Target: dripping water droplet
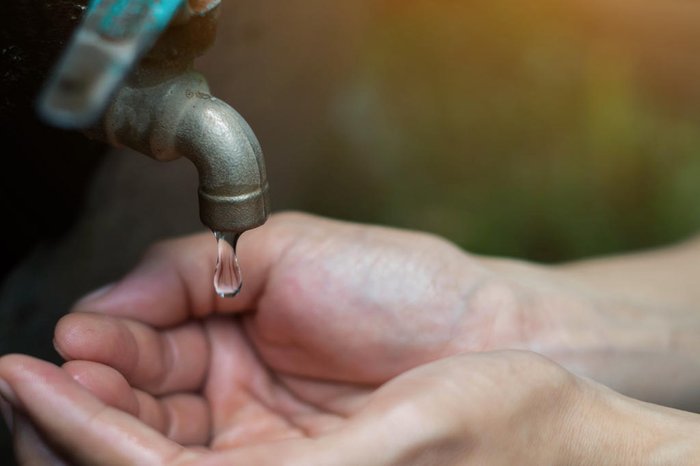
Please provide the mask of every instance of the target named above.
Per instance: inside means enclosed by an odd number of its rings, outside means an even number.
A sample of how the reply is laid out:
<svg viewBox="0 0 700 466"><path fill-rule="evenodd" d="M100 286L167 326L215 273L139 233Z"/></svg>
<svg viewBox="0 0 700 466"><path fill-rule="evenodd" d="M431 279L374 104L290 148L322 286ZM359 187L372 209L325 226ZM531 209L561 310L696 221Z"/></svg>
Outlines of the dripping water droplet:
<svg viewBox="0 0 700 466"><path fill-rule="evenodd" d="M242 287L242 278L238 261L236 254L236 246L241 233L215 231L214 234L217 240L217 246L218 254L214 280L214 287L217 294L223 298L232 298L239 294Z"/></svg>

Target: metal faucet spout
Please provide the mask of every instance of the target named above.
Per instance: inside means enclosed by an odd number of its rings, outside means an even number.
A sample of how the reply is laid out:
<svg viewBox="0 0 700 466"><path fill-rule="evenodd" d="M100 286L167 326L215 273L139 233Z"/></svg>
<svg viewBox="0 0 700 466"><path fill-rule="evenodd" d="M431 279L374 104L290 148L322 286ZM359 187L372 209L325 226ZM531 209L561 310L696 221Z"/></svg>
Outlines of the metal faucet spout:
<svg viewBox="0 0 700 466"><path fill-rule="evenodd" d="M199 192L200 216L203 223L215 231L232 231L241 232L262 225L269 215L268 186L259 142L246 122L234 109L220 100L198 92L188 96L187 110L177 129L175 145L197 167L200 183Z"/></svg>
<svg viewBox="0 0 700 466"><path fill-rule="evenodd" d="M115 146L127 146L161 161L173 160L183 156L191 160L199 173L199 200L201 221L213 231L242 233L265 223L269 215L268 185L261 147L251 128L235 110L222 101L211 96L205 79L198 73L188 71L165 79L155 79L146 72L139 73L119 91L106 114L96 136L107 140Z"/></svg>

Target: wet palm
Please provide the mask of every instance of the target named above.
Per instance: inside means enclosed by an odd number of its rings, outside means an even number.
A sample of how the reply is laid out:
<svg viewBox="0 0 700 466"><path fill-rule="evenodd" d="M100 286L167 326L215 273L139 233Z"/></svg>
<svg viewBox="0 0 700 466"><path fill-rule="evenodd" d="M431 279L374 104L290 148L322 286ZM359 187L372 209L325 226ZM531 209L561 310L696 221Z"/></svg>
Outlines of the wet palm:
<svg viewBox="0 0 700 466"><path fill-rule="evenodd" d="M444 241L428 235L339 223L297 214L274 217L268 226L242 238L239 251L246 284L237 299L218 299L212 287L215 248L211 236L204 235L160 244L149 253L137 269L113 287L86 298L56 327L56 346L68 361L64 370L22 356L0 358L0 375L18 394L11 404L27 411L32 422L17 421L15 443L31 464L52 464L56 453L41 439L50 438L70 453L74 464L314 464L446 464L469 457L476 464L556 464L550 439L560 434L558 419L576 418L563 412L576 405L584 384L551 362L527 353L472 354L480 351L507 348L534 349L554 357L568 354L585 361L593 351L608 349L616 334L629 350L647 339L649 326L632 326L635 321L656 322L654 315L586 288L557 269L470 256ZM546 440L547 449L530 448L532 435ZM41 426L41 434L32 431L32 425ZM538 455L524 459L524 450Z"/></svg>
<svg viewBox="0 0 700 466"><path fill-rule="evenodd" d="M66 359L97 362L115 368L137 391L138 402L125 395L114 396L116 381L103 390L105 377L78 376L82 383L109 402L135 414L139 405L141 418L181 443L222 447L293 436L313 435L333 427L360 408L374 389L409 369L459 352L527 347L534 334L541 349L552 335L554 345L575 344L566 323L543 312L526 312L534 294L530 288L508 281L446 241L430 235L341 223L295 214L274 217L270 225L241 239L239 250L246 284L237 299L217 299L211 284L214 265L214 241L209 234L166 242L153 248L136 270L107 292L79 303L75 311L58 325L56 342ZM120 394L129 390L122 380Z"/></svg>
<svg viewBox="0 0 700 466"><path fill-rule="evenodd" d="M153 249L136 271L102 296L79 303L74 312L57 326L57 347L70 362L67 367L83 383L108 402L136 415L179 442L221 448L256 441L316 434L333 427L361 407L375 388L402 372L447 354L456 323L464 313L464 298L472 285L461 280L470 265L474 280L488 273L469 262L457 248L432 236L348 225L288 215L274 231L275 236L259 234L250 242L241 239L242 263L247 283L237 300L216 299L211 288L212 238L204 236L165 243ZM118 373L84 361L100 363L116 369L134 389L133 393Z"/></svg>

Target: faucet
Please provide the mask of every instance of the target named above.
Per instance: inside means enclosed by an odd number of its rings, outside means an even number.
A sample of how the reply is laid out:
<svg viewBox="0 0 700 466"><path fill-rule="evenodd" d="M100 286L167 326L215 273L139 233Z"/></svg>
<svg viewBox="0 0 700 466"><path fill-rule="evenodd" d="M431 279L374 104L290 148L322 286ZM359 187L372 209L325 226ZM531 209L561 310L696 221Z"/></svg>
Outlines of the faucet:
<svg viewBox="0 0 700 466"><path fill-rule="evenodd" d="M87 135L119 147L129 147L160 161L169 161L184 156L193 162L199 174L199 204L201 222L218 234L227 233L237 238L241 233L264 224L269 215L268 185L261 147L251 128L233 108L211 95L205 78L193 70L193 61L213 42L220 0L92 0L82 24L39 99L39 110L46 120L57 126L85 131Z"/></svg>

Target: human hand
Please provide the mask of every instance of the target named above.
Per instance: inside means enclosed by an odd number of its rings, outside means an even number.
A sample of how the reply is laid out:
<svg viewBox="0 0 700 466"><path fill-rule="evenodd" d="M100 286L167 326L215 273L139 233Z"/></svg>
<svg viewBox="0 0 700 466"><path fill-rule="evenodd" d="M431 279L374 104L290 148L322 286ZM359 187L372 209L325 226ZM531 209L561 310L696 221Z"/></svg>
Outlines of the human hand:
<svg viewBox="0 0 700 466"><path fill-rule="evenodd" d="M64 369L24 356L8 356L0 359L0 377L5 382L0 389L15 409L15 436L18 458L22 464L56 464L64 461L79 465L144 464L195 465L214 464L297 465L482 464L463 461L471 458L475 461L495 454L502 459L519 457L532 446L527 444L530 435L554 434L568 407L568 399L576 392L574 378L558 367L533 355L509 353L454 357L408 372L375 391L373 387L330 386L325 389L326 406L307 403L290 395L290 389L250 364L232 365L218 371L218 377L228 377L224 387L208 381L201 395L172 393L158 397L128 386L127 381L108 367L92 363L68 363ZM559 453L556 447L531 453L535 465ZM509 437L508 448L496 444L498 436ZM82 388L70 375L101 398L102 402ZM480 448L472 447L479 438Z"/></svg>
<svg viewBox="0 0 700 466"><path fill-rule="evenodd" d="M104 315L76 313L66 318L57 329L57 348L70 359L82 360L68 363L64 369L106 402L138 417L180 444L207 445L222 449L335 430L353 415L352 407L364 404L376 387L398 373L431 359L459 348L450 344L465 336L457 331L444 339L445 324L463 322L464 315L451 306L464 303L460 288L460 279L471 279L472 300L498 297L493 271L479 265L480 259L461 255L454 247L428 236L346 225L298 216L284 216L240 246L250 254L242 260L249 280L267 287L247 287L238 301L216 300L211 291L211 264L206 264L209 255L200 238L170 242L154 249L137 271L108 292L80 303L77 310L90 308ZM334 331L324 341L324 326L303 318L305 312L322 319L328 312L342 322L325 323ZM351 333L347 329L352 313L333 312L339 310L374 311L363 315L367 321ZM405 287L370 288L391 278L413 284L417 291L413 296L404 292ZM195 323L213 311L225 313L251 309L256 312L234 319L211 316ZM226 429L226 406L237 408L231 430ZM403 325L402 334L383 338L380 331ZM376 345L365 352L352 341L363 338ZM420 335L421 328L434 330L424 338L407 338L403 335ZM426 313L422 307L434 296L433 314ZM287 416L306 421L289 426ZM356 354L343 351L346 339ZM402 321L402 315L414 315L415 320ZM391 314L395 305L406 313ZM298 323L288 317L296 312L300 318ZM363 252L359 265L353 260ZM269 412L269 405L283 412ZM249 394L267 395L261 400ZM435 276L436 269L449 273ZM403 259L401 268L393 262ZM324 286L307 287L313 282ZM349 268L355 273L343 274Z"/></svg>
<svg viewBox="0 0 700 466"><path fill-rule="evenodd" d="M0 359L0 393L13 405L15 445L20 465L105 465L136 464L186 466L245 464L260 466L357 466L420 465L603 464L692 464L700 457L698 416L649 405L626 398L592 382L579 379L549 361L532 353L503 352L453 356L409 371L372 392L357 396L343 414L290 402L277 388L255 379L243 380L247 367L231 368L233 383L218 388L226 391L210 401L208 418L194 408L194 395L171 395L157 399L129 387L120 375L107 367L85 362L62 369L25 356L7 356ZM328 390L327 400L343 398L341 391ZM202 445L203 433L211 430L211 447ZM161 414L162 424L148 428L158 410ZM326 415L336 419L309 427ZM79 385L76 380L91 388L103 401ZM187 447L179 443L185 438L196 445Z"/></svg>
<svg viewBox="0 0 700 466"><path fill-rule="evenodd" d="M90 310L101 314L77 312L65 318L56 329L56 347L68 359L98 362L117 369L135 389L133 396L113 396L125 382L101 366L94 375L79 361L68 363L65 367L83 384L130 413L138 407L147 424L163 429L163 410L181 412L200 427L208 426L209 416L222 410L207 411L204 405L214 403L217 396L230 397L230 365L248 367L250 371L238 376L262 381L270 368L276 377L268 383L282 386L273 392L284 398L300 398L301 404L320 405L321 417L310 416L307 429L316 429L318 425L338 421L331 413L407 369L441 356L431 348L432 336L427 332L424 343L414 336L430 328L431 315L421 318L422 304L432 300L439 309L443 295L434 283L435 267L460 266L462 258L457 249L442 241L427 236L345 225L298 215L287 215L271 220L270 225L241 241L242 263L248 284L237 300L219 300L210 289L213 262L211 237L204 236L168 242L155 247L136 271L105 294L82 301L75 310ZM289 428L275 416L255 417L264 435L289 435ZM421 291L418 304L414 295L376 285L393 279L408 280ZM170 432L173 437L183 444L198 443L210 433L197 427L193 433ZM425 270L405 270L413 256L430 264L429 255L437 251L441 260ZM211 445L235 445L241 432L217 435ZM254 309L236 320L211 317L210 313L225 314ZM199 391L207 381L203 396L185 396ZM176 369L163 376L166 366ZM313 286L315 282L333 289Z"/></svg>
<svg viewBox="0 0 700 466"><path fill-rule="evenodd" d="M493 259L467 254L442 239L429 235L331 221L300 214L275 215L267 225L243 236L239 248L246 285L237 300L217 300L211 289L211 274L214 267L213 241L209 234L167 242L155 247L135 271L104 295L81 302L75 309L125 317L160 327L181 324L189 319L214 314L242 313L242 327L263 360L277 370L294 375L371 384L381 383L417 365L460 352L520 349L542 353L579 374L594 378L622 392L649 401L688 407L698 400L692 389L700 384L700 367L693 347L678 341L694 342L700 328L700 315L692 313L674 317L655 303L636 300L582 280L565 267L545 267L508 259ZM72 354L66 346L67 356L79 358L90 354Z"/></svg>

